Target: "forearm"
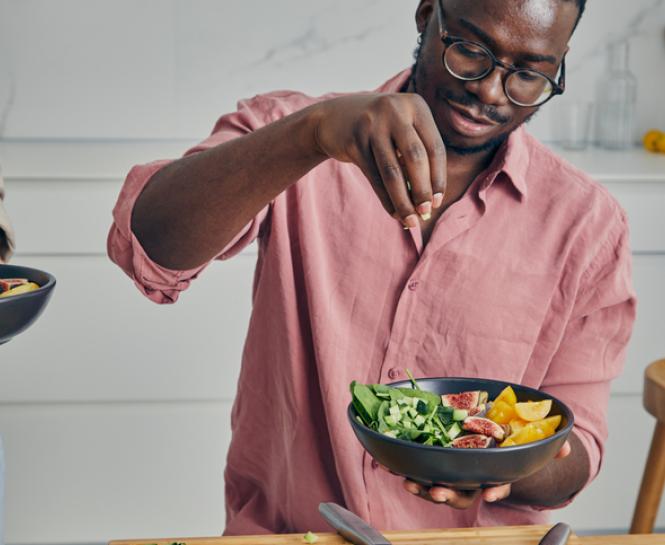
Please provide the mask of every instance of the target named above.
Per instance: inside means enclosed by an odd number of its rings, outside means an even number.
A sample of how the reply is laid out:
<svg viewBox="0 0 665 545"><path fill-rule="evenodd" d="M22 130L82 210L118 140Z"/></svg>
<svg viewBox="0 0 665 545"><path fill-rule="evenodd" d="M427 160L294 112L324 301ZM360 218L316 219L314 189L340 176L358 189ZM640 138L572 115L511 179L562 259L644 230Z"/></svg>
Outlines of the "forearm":
<svg viewBox="0 0 665 545"><path fill-rule="evenodd" d="M574 433L571 433L568 438L571 448L571 452L567 457L553 460L538 472L523 480L513 484L510 496L504 501L509 503L535 505L546 507L556 507L569 499L582 488L589 478L590 467L585 447Z"/></svg>
<svg viewBox="0 0 665 545"><path fill-rule="evenodd" d="M174 161L155 174L137 199L132 215L132 230L150 257L160 265L173 269L191 269L215 257L253 217L279 194L325 159L316 146L314 135L316 120L315 107L310 107L260 129L246 136L235 139L203 152Z"/></svg>

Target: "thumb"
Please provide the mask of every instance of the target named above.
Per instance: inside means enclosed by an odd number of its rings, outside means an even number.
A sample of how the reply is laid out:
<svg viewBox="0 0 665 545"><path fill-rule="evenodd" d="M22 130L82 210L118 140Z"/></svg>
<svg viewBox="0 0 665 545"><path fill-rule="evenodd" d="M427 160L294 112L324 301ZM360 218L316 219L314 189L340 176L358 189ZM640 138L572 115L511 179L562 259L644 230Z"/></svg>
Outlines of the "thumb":
<svg viewBox="0 0 665 545"><path fill-rule="evenodd" d="M571 447L569 441L565 441L564 445L561 448L557 454L556 453L555 459L559 459L567 457L571 452Z"/></svg>

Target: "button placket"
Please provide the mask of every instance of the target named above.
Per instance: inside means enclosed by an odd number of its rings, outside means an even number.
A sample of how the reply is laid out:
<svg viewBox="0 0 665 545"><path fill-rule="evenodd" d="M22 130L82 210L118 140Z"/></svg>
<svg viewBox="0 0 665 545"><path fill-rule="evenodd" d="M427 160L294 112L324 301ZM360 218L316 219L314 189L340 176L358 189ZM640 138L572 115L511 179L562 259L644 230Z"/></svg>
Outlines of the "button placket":
<svg viewBox="0 0 665 545"><path fill-rule="evenodd" d="M411 278L407 281L398 302L390 333L390 337L381 368L380 379L382 381L389 380L393 381L405 378L401 367L402 363L399 358L401 348L410 335L408 329L411 322L409 318L415 311L417 307L417 297L412 294L422 285L421 281L416 279L422 270L424 261L421 258L413 270ZM400 367L396 366L396 362L400 364Z"/></svg>

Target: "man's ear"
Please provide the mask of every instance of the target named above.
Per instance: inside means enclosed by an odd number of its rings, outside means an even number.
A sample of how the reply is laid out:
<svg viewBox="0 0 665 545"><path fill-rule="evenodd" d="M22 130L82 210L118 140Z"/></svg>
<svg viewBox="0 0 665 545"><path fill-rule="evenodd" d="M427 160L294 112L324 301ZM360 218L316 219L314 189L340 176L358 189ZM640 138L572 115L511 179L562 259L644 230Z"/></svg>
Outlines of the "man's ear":
<svg viewBox="0 0 665 545"><path fill-rule="evenodd" d="M439 0L420 0L420 2L417 9L415 18L417 26L417 29L420 34L424 33L428 23L429 23L431 17L433 16L435 7L434 2Z"/></svg>

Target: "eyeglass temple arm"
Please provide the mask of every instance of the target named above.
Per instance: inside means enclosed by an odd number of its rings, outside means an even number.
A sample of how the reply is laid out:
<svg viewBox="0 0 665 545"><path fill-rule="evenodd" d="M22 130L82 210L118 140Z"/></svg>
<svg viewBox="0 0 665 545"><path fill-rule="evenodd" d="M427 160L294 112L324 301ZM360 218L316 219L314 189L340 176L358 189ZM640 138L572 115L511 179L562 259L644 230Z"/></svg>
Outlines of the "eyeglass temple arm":
<svg viewBox="0 0 665 545"><path fill-rule="evenodd" d="M443 17L443 13L442 0L437 0L437 17L439 30L439 34L442 36L447 32L444 28Z"/></svg>
<svg viewBox="0 0 665 545"><path fill-rule="evenodd" d="M564 56L561 65L561 72L558 85L559 85L560 91L562 94L565 89L566 83L566 73L565 54Z"/></svg>

